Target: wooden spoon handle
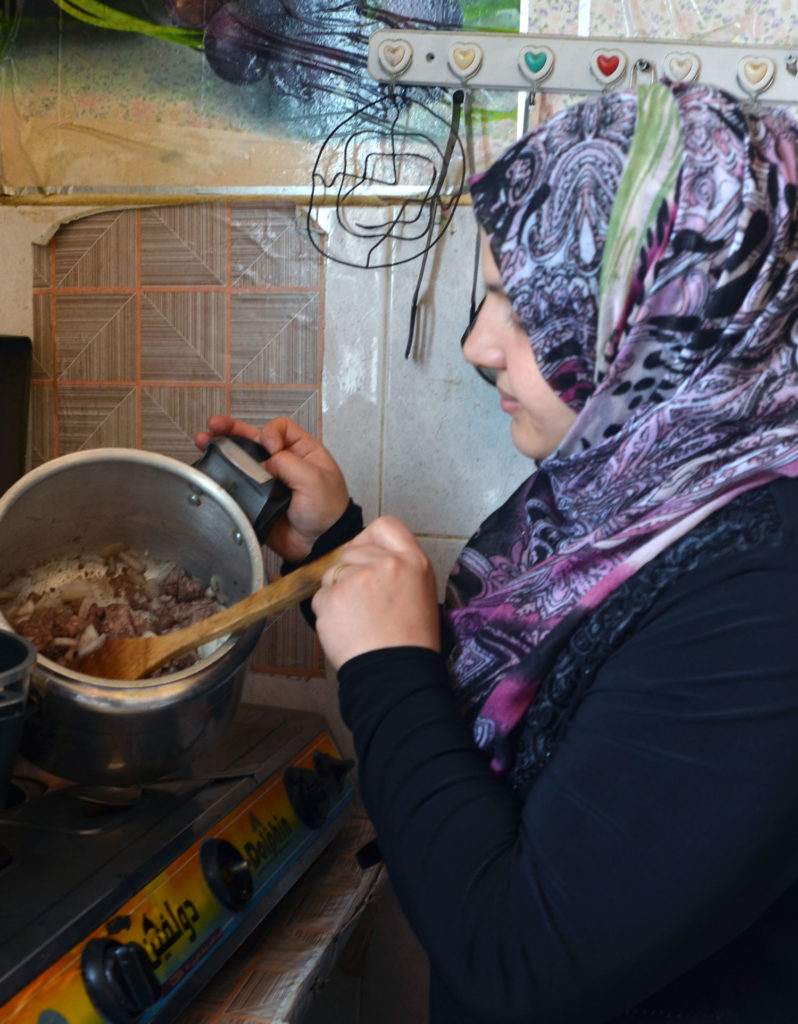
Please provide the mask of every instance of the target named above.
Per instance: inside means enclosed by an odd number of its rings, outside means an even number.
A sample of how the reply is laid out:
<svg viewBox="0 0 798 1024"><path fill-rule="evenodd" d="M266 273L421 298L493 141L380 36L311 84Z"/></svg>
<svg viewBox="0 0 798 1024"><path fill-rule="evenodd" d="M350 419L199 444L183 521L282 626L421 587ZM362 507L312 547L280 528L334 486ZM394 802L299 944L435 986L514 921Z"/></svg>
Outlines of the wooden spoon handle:
<svg viewBox="0 0 798 1024"><path fill-rule="evenodd" d="M197 634L201 641L213 640L227 633L243 630L269 615L273 615L314 595L322 585L322 577L328 569L333 567L341 555L341 548L335 548L327 554L295 569L274 582L198 623L187 629L197 628Z"/></svg>
<svg viewBox="0 0 798 1024"><path fill-rule="evenodd" d="M180 645L174 652L174 656L193 649L198 645L232 632L237 632L257 621L295 605L312 596L320 588L322 575L338 561L342 548L338 547L317 559L300 567L218 613L179 631ZM163 643L168 643L169 638L176 639L179 633L163 634Z"/></svg>

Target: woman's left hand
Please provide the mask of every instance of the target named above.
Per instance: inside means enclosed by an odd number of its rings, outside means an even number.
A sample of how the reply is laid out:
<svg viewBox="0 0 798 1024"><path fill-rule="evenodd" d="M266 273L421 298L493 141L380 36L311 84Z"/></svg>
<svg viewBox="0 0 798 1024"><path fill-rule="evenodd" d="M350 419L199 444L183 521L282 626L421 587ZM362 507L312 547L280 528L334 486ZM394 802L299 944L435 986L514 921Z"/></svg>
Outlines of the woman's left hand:
<svg viewBox="0 0 798 1024"><path fill-rule="evenodd" d="M394 517L383 517L376 520L344 548L339 563L322 577L322 586L313 598L312 607L316 617L316 629L329 664L335 669L358 654L393 646L421 646L440 651L440 628L435 576L428 558L409 529Z"/></svg>

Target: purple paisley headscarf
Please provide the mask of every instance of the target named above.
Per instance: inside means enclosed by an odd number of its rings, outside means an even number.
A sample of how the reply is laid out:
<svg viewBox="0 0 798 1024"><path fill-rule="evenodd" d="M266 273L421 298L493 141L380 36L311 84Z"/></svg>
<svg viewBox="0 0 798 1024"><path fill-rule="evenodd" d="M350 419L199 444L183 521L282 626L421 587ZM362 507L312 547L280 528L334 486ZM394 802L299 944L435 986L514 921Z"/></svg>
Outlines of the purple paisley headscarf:
<svg viewBox="0 0 798 1024"><path fill-rule="evenodd" d="M636 91L617 91L569 108L523 138L471 185L474 206L500 270L503 286L526 330L544 378L579 415L559 447L481 528L464 549L450 579L446 605L455 640L450 666L453 684L479 744L498 773L509 767L512 734L534 701L541 680L578 622L630 576L710 514L743 492L784 476L798 476L798 223L796 179L798 123L786 109L751 109L708 85L660 82Z"/></svg>

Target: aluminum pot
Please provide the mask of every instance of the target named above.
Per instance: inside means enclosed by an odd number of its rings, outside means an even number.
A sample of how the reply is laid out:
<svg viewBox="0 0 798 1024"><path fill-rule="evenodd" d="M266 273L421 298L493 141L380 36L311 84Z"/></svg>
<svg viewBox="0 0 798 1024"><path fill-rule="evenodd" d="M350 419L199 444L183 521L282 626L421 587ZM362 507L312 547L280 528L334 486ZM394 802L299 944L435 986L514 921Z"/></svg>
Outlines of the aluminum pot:
<svg viewBox="0 0 798 1024"><path fill-rule="evenodd" d="M36 649L27 640L15 634L0 630L0 812L5 806L7 789L18 752L32 668L36 655Z"/></svg>
<svg viewBox="0 0 798 1024"><path fill-rule="evenodd" d="M198 468L158 454L132 449L109 448L85 451L53 459L22 477L0 499L0 582L28 572L35 565L92 552L117 542L157 559L173 561L204 582L215 576L223 600L234 603L265 584L261 544L251 521L227 489ZM23 756L55 775L81 783L102 786L137 786L177 773L190 773L190 762L220 738L238 706L245 673L263 626L255 624L188 669L149 680L124 683L98 679L66 668L39 654L33 670L21 748Z"/></svg>

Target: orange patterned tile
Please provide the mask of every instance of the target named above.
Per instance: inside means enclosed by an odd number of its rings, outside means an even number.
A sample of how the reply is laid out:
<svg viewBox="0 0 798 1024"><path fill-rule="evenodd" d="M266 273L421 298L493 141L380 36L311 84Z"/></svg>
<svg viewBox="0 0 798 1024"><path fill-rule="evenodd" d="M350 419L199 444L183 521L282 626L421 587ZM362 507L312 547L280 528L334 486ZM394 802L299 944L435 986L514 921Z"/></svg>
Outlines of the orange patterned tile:
<svg viewBox="0 0 798 1024"><path fill-rule="evenodd" d="M136 253L135 239L136 231L136 211L114 211L90 216L65 225L58 230L55 251L55 284L60 288L132 288L135 283Z"/></svg>
<svg viewBox="0 0 798 1024"><path fill-rule="evenodd" d="M318 288L321 275L321 256L310 243L304 228L304 216L291 205L275 209L265 223L260 206L241 203L234 206L232 216L232 284L236 287L253 287L262 286L288 288L297 287Z"/></svg>
<svg viewBox="0 0 798 1024"><path fill-rule="evenodd" d="M141 375L143 381L223 381L225 376L226 343L225 339L226 306L225 293L216 291L145 292L141 301Z"/></svg>
<svg viewBox="0 0 798 1024"><path fill-rule="evenodd" d="M141 447L147 450L159 452L186 462L194 462L200 456L193 442L194 435L204 427L209 416L224 410L225 398L223 389L208 387L177 387L164 385L143 387L141 391Z"/></svg>
<svg viewBox="0 0 798 1024"><path fill-rule="evenodd" d="M318 391L310 388L237 388L231 388L230 401L230 413L234 416L259 425L278 416L289 416L310 433L318 434L320 412Z"/></svg>
<svg viewBox="0 0 798 1024"><path fill-rule="evenodd" d="M136 447L136 392L134 388L123 386L58 386L58 446L60 454L92 448L117 446Z"/></svg>
<svg viewBox="0 0 798 1024"><path fill-rule="evenodd" d="M231 301L231 376L234 383L254 383L258 381L279 384L303 383L316 386L319 380L318 336L319 328L318 294L311 292L233 294Z"/></svg>
<svg viewBox="0 0 798 1024"><path fill-rule="evenodd" d="M137 313L135 297L129 294L106 293L59 295L56 300L56 331L57 375L60 380L77 381L132 381L136 374L136 323Z"/></svg>
<svg viewBox="0 0 798 1024"><path fill-rule="evenodd" d="M32 380L54 380L54 348L52 326L52 319L53 313L51 296L48 291L41 294L34 294L33 309L34 316L32 374Z"/></svg>
<svg viewBox="0 0 798 1024"><path fill-rule="evenodd" d="M203 204L145 210L141 214L141 278L144 288L160 285L192 287L224 284L227 278L227 209L224 204Z"/></svg>
<svg viewBox="0 0 798 1024"><path fill-rule="evenodd" d="M321 657L315 636L298 609L290 609L267 621L253 656L252 667L256 671L303 675L312 674L321 674Z"/></svg>
<svg viewBox="0 0 798 1024"><path fill-rule="evenodd" d="M51 280L51 262L50 260L51 250L49 246L34 245L33 250L33 280L34 288L44 288L49 287Z"/></svg>
<svg viewBox="0 0 798 1024"><path fill-rule="evenodd" d="M320 431L320 385L323 264L303 229L301 218L290 204L216 203L98 213L63 226L48 246L34 248L34 379L31 408L31 457L33 466L70 451L105 446L140 447L192 463L199 457L192 439L211 414L227 412L258 424L279 415L290 415L314 435ZM320 654L314 637L296 608L268 622L252 664L285 673L320 674ZM266 571L279 572L279 560L269 554Z"/></svg>
<svg viewBox="0 0 798 1024"><path fill-rule="evenodd" d="M31 389L31 402L29 428L30 462L32 468L56 456L55 433L56 418L55 413L55 386L51 384L34 384Z"/></svg>

